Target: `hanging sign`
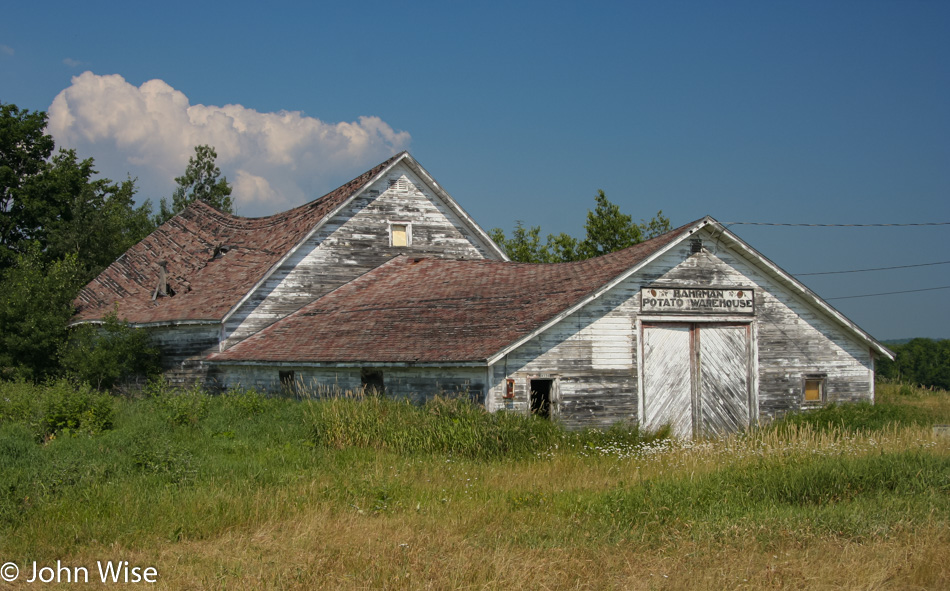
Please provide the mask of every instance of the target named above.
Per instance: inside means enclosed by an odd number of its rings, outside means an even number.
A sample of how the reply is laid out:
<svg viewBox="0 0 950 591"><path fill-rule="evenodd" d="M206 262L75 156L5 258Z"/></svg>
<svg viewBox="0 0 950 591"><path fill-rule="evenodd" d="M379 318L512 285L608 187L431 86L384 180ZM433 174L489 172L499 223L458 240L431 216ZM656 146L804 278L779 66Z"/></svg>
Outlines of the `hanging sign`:
<svg viewBox="0 0 950 591"><path fill-rule="evenodd" d="M676 287L643 287L641 291L641 313L736 314L754 315L754 291L749 288Z"/></svg>

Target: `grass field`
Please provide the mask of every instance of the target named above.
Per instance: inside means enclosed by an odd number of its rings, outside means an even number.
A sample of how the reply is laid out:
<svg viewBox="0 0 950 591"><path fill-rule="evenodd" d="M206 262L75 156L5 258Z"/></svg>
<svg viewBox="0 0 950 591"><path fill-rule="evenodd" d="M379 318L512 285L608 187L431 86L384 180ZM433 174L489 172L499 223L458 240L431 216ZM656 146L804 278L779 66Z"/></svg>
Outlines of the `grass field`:
<svg viewBox="0 0 950 591"><path fill-rule="evenodd" d="M437 400L422 408L380 398L294 401L240 391L210 398L202 392L153 387L137 399L112 398L62 383L40 386L0 384L0 563L15 562L23 575L10 588L57 588L57 584L25 583L33 565L85 567L96 582L96 561L120 560L157 569L159 589L484 589L950 589L950 437L935 434L933 424L950 424L950 394L894 385L878 386L877 404L835 407L722 440L685 443L617 428L604 432L569 433L543 420L488 414L461 402Z"/></svg>

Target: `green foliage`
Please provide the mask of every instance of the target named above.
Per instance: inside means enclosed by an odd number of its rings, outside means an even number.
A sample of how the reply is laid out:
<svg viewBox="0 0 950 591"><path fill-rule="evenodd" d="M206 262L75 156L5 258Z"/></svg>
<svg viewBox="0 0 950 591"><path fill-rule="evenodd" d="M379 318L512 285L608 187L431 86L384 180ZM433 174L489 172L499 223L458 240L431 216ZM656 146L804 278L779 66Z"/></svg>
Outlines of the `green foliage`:
<svg viewBox="0 0 950 591"><path fill-rule="evenodd" d="M76 386L65 380L61 380L43 387L43 419L41 424L44 434L51 435L66 432L96 434L112 427L114 415L113 400L110 396L97 392L86 384Z"/></svg>
<svg viewBox="0 0 950 591"><path fill-rule="evenodd" d="M161 377L149 382L146 392L154 402L160 414L171 424L177 426L198 426L209 413L211 398L198 383L188 389L169 386Z"/></svg>
<svg viewBox="0 0 950 591"><path fill-rule="evenodd" d="M183 210L191 203L196 200L204 201L222 211L233 213L232 189L225 177L221 177L221 170L215 163L217 156L215 149L208 145L197 145L195 149L195 155L189 159L185 174L175 179L178 186L174 191L171 205L164 197L160 203L160 210L155 219L156 224L161 224Z"/></svg>
<svg viewBox="0 0 950 591"><path fill-rule="evenodd" d="M877 362L877 372L880 377L892 380L947 390L950 389L950 339L936 340L921 338L915 338L906 343L897 345L889 345L896 354L896 360L882 359Z"/></svg>
<svg viewBox="0 0 950 591"><path fill-rule="evenodd" d="M588 211L584 239L579 240L565 233L548 235L545 243L541 243L541 230L539 226L527 227L519 220L510 239L506 237L503 230L495 228L490 231L490 236L506 253L512 261L536 263L568 262L587 259L623 249L671 230L670 221L659 212L648 222L634 223L631 216L622 213L617 205L609 201L603 191L599 190L595 198L595 209Z"/></svg>
<svg viewBox="0 0 950 591"><path fill-rule="evenodd" d="M889 425L921 425L932 424L933 418L926 410L897 404L858 402L860 403L832 404L818 409L797 413L792 413L773 423L769 428L780 430L808 425L816 429L827 431L836 430L854 431L879 430Z"/></svg>
<svg viewBox="0 0 950 591"><path fill-rule="evenodd" d="M0 270L10 266L17 252L15 247L26 238L22 220L29 215L19 197L21 188L44 170L46 161L55 147L52 137L44 133L47 119L45 112L32 112L18 109L15 105L0 103Z"/></svg>
<svg viewBox="0 0 950 591"><path fill-rule="evenodd" d="M751 514L774 516L797 508L806 510L865 499L874 503L882 494L915 495L945 488L950 470L950 458L916 451L855 457L848 456L793 458L726 467L699 477L676 477L638 483L634 486L626 486L582 500L580 510L594 513L613 523L628 527L635 526L664 528L699 521L732 523Z"/></svg>
<svg viewBox="0 0 950 591"><path fill-rule="evenodd" d="M491 237L506 253L512 261L535 263L542 263L553 262L549 248L540 241L540 226L528 228L524 227L523 222L518 219L511 238L506 238L503 231L499 228L493 228L490 232Z"/></svg>
<svg viewBox="0 0 950 591"><path fill-rule="evenodd" d="M47 114L40 112L19 111L14 105L0 105L0 271L14 265L17 254L26 254L32 245L38 246L46 262L57 261L71 254L76 256L87 282L131 246L143 238L154 228L149 219L151 205L147 201L139 207L134 206L135 187L132 178L117 184L108 179L94 179L96 172L92 159L79 160L74 150L62 150L53 157L53 139L43 133Z"/></svg>
<svg viewBox="0 0 950 591"><path fill-rule="evenodd" d="M231 388L223 394L223 398L226 402L228 407L238 412L240 416L248 417L263 414L271 404L272 400L265 395L257 391L244 388Z"/></svg>
<svg viewBox="0 0 950 591"><path fill-rule="evenodd" d="M148 333L142 329L133 328L127 323L119 320L114 312L106 316L101 326L88 324L75 327L61 353L62 367L79 381L89 383L101 390L111 389L119 383L128 381L134 377L150 377L160 372L160 351L151 344Z"/></svg>
<svg viewBox="0 0 950 591"><path fill-rule="evenodd" d="M132 178L117 184L108 179L97 179L92 159L80 161L73 150L62 150L53 157L54 140L44 133L46 113L20 111L13 105L0 104L0 378L25 377L39 381L59 372L56 354L67 336L66 325L72 314L71 304L80 287L153 229L149 216L151 205L147 202L137 208L134 204L135 187Z"/></svg>
<svg viewBox="0 0 950 591"><path fill-rule="evenodd" d="M34 384L20 380L15 382L0 382L0 424L18 423L28 427L37 441L59 434L85 434L94 435L111 428L114 420L114 409L113 400L110 396L97 392L85 384L77 385L65 380L52 381L44 384Z"/></svg>
<svg viewBox="0 0 950 591"><path fill-rule="evenodd" d="M21 378L41 380L58 372L57 354L67 337L67 324L73 313L72 301L83 279L81 270L75 255L68 255L63 259L46 262L43 254L35 244L28 252L15 257L15 266L8 270L0 282L0 377L7 379Z"/></svg>
<svg viewBox="0 0 950 591"><path fill-rule="evenodd" d="M530 455L549 448L559 440L563 433L559 426L547 420L510 413L486 413L483 408L463 399L436 398L419 407L407 401L378 396L338 397L308 402L308 415L315 443L330 448L365 447L407 454L448 454L471 458L490 459Z"/></svg>
<svg viewBox="0 0 950 591"><path fill-rule="evenodd" d="M633 552L655 545L667 549L746 544L772 555L772 547L798 548L819 536L834 546L876 538L893 551L894 533L920 543L917 534L944 530L950 511L950 459L945 441L917 428L832 436L805 428L788 437L762 430L739 437L697 442L657 441L651 443L633 427L617 425L606 431L566 432L555 422L501 413L497 420L464 400L434 400L422 407L383 398L296 401L243 390L205 397L206 413L192 428L171 428L158 399L178 393L166 384L152 382L145 397L113 398L113 428L91 437L38 438L31 426L45 408L44 385L0 382L0 549L9 560L26 564L30 558L50 562L65 555L94 554L104 540L122 547L165 548L182 540L202 540L188 548L210 548L208 576L244 580L244 570L221 576L219 545L203 543L239 532L277 531L332 519L343 540L396 524L398 536L382 542L401 554L403 541L426 553L419 539L455 540L460 532L476 546L496 544L511 548L582 550L590 556L624 547ZM913 395L894 394L893 404L948 406L946 396L919 390ZM366 443L329 445L315 429L321 425L340 429L340 435ZM638 449L636 454L592 453L625 445ZM490 434L515 450L502 454ZM420 537L399 537L407 527ZM485 419L507 421L496 428Z"/></svg>
<svg viewBox="0 0 950 591"><path fill-rule="evenodd" d="M127 451L134 469L143 473L159 475L165 478L169 483L178 484L185 484L193 481L196 475L195 458L191 452L167 438L153 432L141 432L133 434L128 441Z"/></svg>

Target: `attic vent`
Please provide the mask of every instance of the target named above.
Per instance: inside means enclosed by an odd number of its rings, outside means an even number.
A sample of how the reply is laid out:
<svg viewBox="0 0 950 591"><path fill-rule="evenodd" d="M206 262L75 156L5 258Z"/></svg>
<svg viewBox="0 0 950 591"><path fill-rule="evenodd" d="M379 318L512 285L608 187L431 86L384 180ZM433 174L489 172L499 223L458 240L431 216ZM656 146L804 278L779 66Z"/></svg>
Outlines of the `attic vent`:
<svg viewBox="0 0 950 591"><path fill-rule="evenodd" d="M702 252L703 248L703 243L702 239L698 238L694 238L690 240L690 254L696 254Z"/></svg>
<svg viewBox="0 0 950 591"><path fill-rule="evenodd" d="M405 176L402 176L397 179L389 179L389 187L394 189L397 191L408 191L412 189L412 185L409 181Z"/></svg>

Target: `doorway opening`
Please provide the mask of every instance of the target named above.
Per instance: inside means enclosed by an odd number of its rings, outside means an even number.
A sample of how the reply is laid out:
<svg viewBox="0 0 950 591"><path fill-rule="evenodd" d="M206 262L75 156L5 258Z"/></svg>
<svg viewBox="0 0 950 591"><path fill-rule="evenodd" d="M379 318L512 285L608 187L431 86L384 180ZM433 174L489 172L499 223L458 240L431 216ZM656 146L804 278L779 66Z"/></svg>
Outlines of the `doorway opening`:
<svg viewBox="0 0 950 591"><path fill-rule="evenodd" d="M530 393L530 410L532 415L536 415L545 418L550 418L551 414L551 394L553 386L553 379L532 379L529 381Z"/></svg>

